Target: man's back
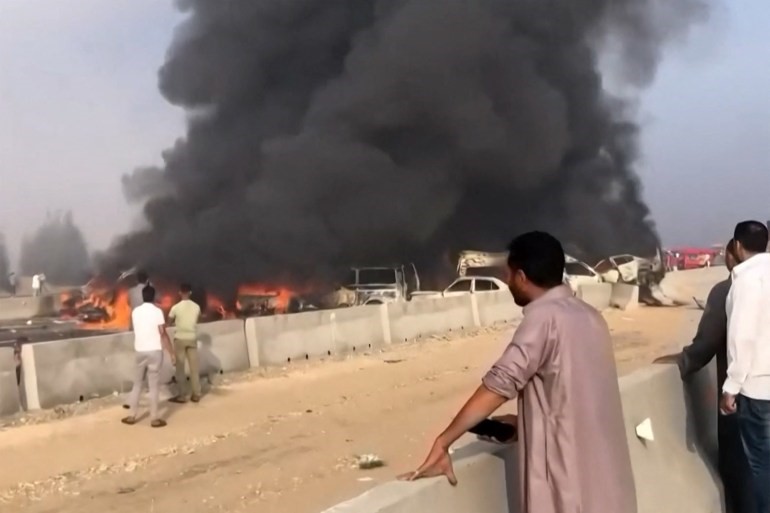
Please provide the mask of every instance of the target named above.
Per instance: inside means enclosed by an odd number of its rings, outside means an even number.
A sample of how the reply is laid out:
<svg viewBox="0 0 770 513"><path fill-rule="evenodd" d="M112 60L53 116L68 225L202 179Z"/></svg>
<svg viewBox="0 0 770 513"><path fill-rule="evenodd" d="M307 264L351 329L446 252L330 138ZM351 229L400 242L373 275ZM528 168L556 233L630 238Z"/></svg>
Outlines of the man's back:
<svg viewBox="0 0 770 513"><path fill-rule="evenodd" d="M770 254L764 253L755 255L734 268L732 286L727 299L728 333L728 375L723 389L734 395L741 394L754 399L770 400Z"/></svg>
<svg viewBox="0 0 770 513"><path fill-rule="evenodd" d="M617 373L611 337L604 318L593 308L577 298L569 297L545 306L550 310L556 338L553 350L543 371L543 390L555 411L563 413L564 425L554 425L554 434L559 440L556 447L575 448L575 457L571 462L577 466L572 469L581 481L582 504L586 513L611 511L605 508L614 505L613 511L635 512L635 490L627 442Z"/></svg>
<svg viewBox="0 0 770 513"><path fill-rule="evenodd" d="M165 323L164 315L161 309L149 302L146 302L133 310L131 315L134 333L134 344L135 350L139 352L162 351L161 337L159 327Z"/></svg>
<svg viewBox="0 0 770 513"><path fill-rule="evenodd" d="M197 339L197 326L199 318L201 312L198 304L189 299L183 299L172 307L169 317L174 319L176 328L174 338L189 341Z"/></svg>
<svg viewBox="0 0 770 513"><path fill-rule="evenodd" d="M484 380L486 387L504 397L513 397L518 389L521 468L525 469L522 486L523 511L538 513L596 513L615 512L632 513L636 510L635 493L611 338L605 321L597 311L573 296L568 287L557 287L524 308L524 318L505 353Z"/></svg>

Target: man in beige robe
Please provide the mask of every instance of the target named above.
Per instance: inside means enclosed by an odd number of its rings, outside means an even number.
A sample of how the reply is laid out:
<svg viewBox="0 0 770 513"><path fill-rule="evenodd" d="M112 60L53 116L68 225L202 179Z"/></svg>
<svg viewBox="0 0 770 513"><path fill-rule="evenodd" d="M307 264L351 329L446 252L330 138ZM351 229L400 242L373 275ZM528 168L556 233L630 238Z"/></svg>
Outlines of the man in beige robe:
<svg viewBox="0 0 770 513"><path fill-rule="evenodd" d="M636 513L636 498L611 338L605 321L595 309L573 296L571 289L561 284L565 258L560 242L544 232L531 232L516 238L509 247L509 287L517 304L524 307L524 318L502 356L483 378L482 384L443 433L437 438L427 459L417 471L406 476L408 480L445 475L453 485L457 483L448 449L458 438L513 397L518 397L518 431L521 513Z"/></svg>

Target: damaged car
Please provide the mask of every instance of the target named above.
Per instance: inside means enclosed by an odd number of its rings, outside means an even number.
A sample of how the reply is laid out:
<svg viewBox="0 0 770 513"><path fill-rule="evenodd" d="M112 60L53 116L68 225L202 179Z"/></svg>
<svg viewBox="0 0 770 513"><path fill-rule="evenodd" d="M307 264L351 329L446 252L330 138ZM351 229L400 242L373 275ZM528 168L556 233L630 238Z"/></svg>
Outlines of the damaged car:
<svg viewBox="0 0 770 513"><path fill-rule="evenodd" d="M653 258L645 258L629 254L624 254L612 256L600 261L594 268L601 276L604 281L610 283L622 283L639 286L639 301L652 306L672 306L676 303L664 293L660 286L666 272L666 265L660 249Z"/></svg>

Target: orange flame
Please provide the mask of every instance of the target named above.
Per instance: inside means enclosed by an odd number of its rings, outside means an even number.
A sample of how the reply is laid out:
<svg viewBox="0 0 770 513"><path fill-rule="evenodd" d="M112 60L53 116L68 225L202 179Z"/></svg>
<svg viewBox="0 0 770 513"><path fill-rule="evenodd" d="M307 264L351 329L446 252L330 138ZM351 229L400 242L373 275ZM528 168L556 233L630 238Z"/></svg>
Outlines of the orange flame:
<svg viewBox="0 0 770 513"><path fill-rule="evenodd" d="M110 299L110 293L103 291L95 291L82 298L76 298L67 292L61 295L62 305L68 305L63 308L65 317L81 317L80 313L85 307L102 313L97 320L82 319L78 326L84 329L107 329L122 330L130 328L131 311L127 290L117 290Z"/></svg>
<svg viewBox="0 0 770 513"><path fill-rule="evenodd" d="M112 290L108 287L94 288L81 298L69 293L62 293L61 298L63 307L61 313L63 317L78 318L80 328L87 329L124 330L130 327L131 311L127 289ZM247 284L239 287L235 304L235 311L229 308L223 300L213 295L207 296L207 312L212 313L220 319L234 319L236 315L263 314L279 314L288 312L291 300L296 294L286 287L274 287L256 284ZM162 293L156 303L165 312L169 311L176 301L176 294Z"/></svg>
<svg viewBox="0 0 770 513"><path fill-rule="evenodd" d="M276 313L284 313L288 310L289 304L294 294L291 290L283 287L272 287L256 284L247 284L239 286L238 295L237 307L239 311L243 310L245 305L242 303L241 298L250 296L265 297L269 297L269 307Z"/></svg>

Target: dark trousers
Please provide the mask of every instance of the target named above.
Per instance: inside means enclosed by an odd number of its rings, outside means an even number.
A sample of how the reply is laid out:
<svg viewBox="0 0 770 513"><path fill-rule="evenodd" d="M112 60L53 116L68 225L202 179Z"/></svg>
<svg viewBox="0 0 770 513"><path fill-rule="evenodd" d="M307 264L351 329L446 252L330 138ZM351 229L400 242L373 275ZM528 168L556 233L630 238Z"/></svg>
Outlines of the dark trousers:
<svg viewBox="0 0 770 513"><path fill-rule="evenodd" d="M754 491L752 484L752 476L742 442L738 415L719 416L718 420L719 468L720 476L723 482L726 513L756 513Z"/></svg>
<svg viewBox="0 0 770 513"><path fill-rule="evenodd" d="M770 401L753 399L740 395L738 399L738 421L742 440L751 473L757 513L770 513Z"/></svg>

